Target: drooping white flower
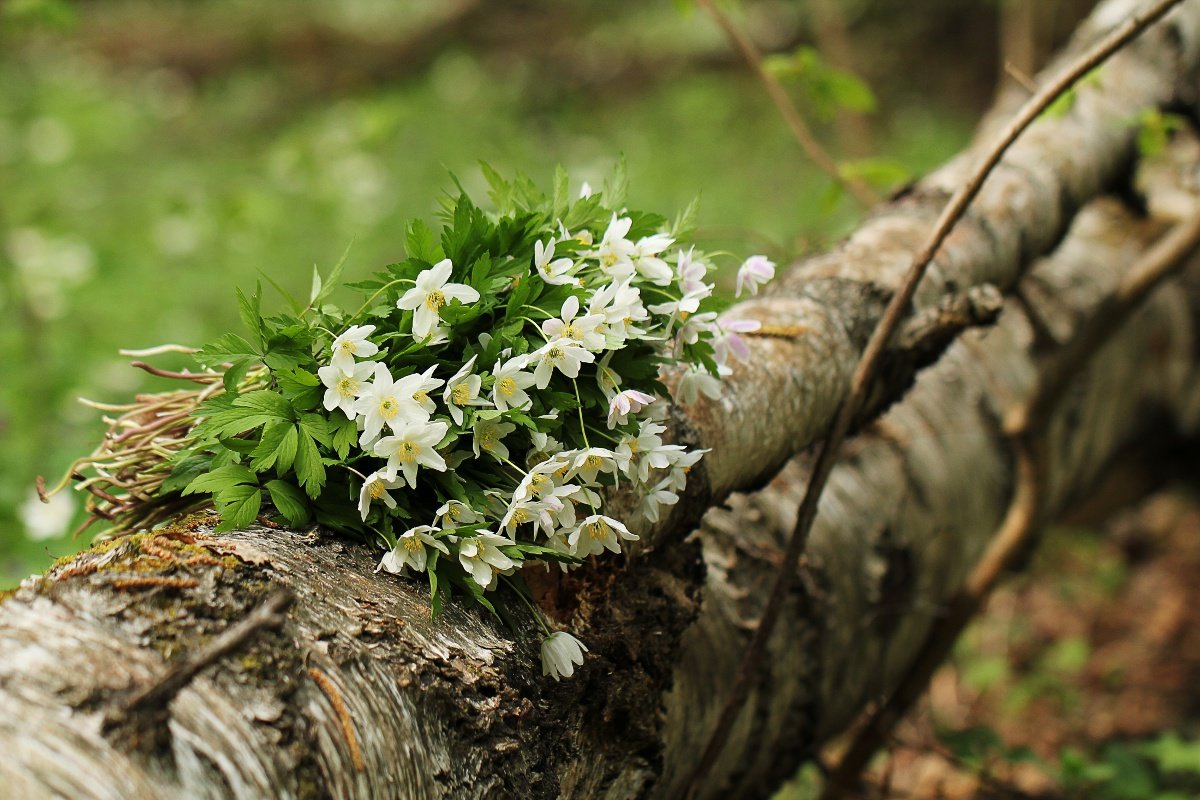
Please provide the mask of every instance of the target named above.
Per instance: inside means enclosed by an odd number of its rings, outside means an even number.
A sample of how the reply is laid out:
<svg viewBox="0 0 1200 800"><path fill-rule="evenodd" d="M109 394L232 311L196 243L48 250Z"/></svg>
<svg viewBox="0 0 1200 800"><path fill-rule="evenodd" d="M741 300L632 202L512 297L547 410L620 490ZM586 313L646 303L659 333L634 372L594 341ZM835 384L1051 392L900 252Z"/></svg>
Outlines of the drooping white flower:
<svg viewBox="0 0 1200 800"><path fill-rule="evenodd" d="M373 451L377 455L388 459L385 475L389 480L394 480L398 471L402 473L409 486L415 488L418 468L424 466L437 471L446 471L446 461L435 449L448 430L448 424L443 422L403 423L394 429L394 435L381 438L375 445Z"/></svg>
<svg viewBox="0 0 1200 800"><path fill-rule="evenodd" d="M581 557L598 554L606 549L618 554L621 549L620 540L638 540L638 536L630 532L626 526L618 520L599 514L593 514L582 521L569 536L568 541L574 555Z"/></svg>
<svg viewBox="0 0 1200 800"><path fill-rule="evenodd" d="M705 313L692 314L686 317L676 334L678 343L682 345L688 345L695 344L700 338L702 334L717 332L716 319L716 312L703 312Z"/></svg>
<svg viewBox="0 0 1200 800"><path fill-rule="evenodd" d="M669 285L675 277L672 268L658 255L674 243L674 239L669 236L660 234L641 238L631 249L629 257L638 273L654 284L661 286Z"/></svg>
<svg viewBox="0 0 1200 800"><path fill-rule="evenodd" d="M587 652L587 647L576 638L563 631L555 631L542 641L541 648L541 655L543 676L552 676L557 682L562 677L572 677L576 666L583 664L583 652Z"/></svg>
<svg viewBox="0 0 1200 800"><path fill-rule="evenodd" d="M722 389L720 381L709 373L702 367L693 366L686 370L679 380L675 391L676 399L684 405L690 405L695 403L701 393L713 400L720 399ZM723 375L727 367L721 367Z"/></svg>
<svg viewBox="0 0 1200 800"><path fill-rule="evenodd" d="M559 285L575 283L575 279L571 276L570 272L574 265L573 259L565 257L554 260L555 239L551 238L544 244L539 241L534 244L534 265L538 274L546 284Z"/></svg>
<svg viewBox="0 0 1200 800"><path fill-rule="evenodd" d="M676 455L672 460L670 472L664 482L666 488L672 491L681 492L686 488L687 476L691 469L709 449L701 449L682 452Z"/></svg>
<svg viewBox="0 0 1200 800"><path fill-rule="evenodd" d="M536 382L533 375L523 371L528 363L528 358L520 356L511 359L505 363L497 362L493 371L494 379L492 394L493 403L498 410L505 411L512 409L522 410L533 403L526 390Z"/></svg>
<svg viewBox="0 0 1200 800"><path fill-rule="evenodd" d="M620 392L611 398L607 423L610 429L627 423L628 414L637 412L655 401L655 396L631 389Z"/></svg>
<svg viewBox="0 0 1200 800"><path fill-rule="evenodd" d="M706 290L711 293L711 286L704 282L708 269L706 265L694 256L694 248L690 248L686 253L680 248L677 252L677 262L676 271L678 286L685 296L702 292Z"/></svg>
<svg viewBox="0 0 1200 800"><path fill-rule="evenodd" d="M414 310L413 327L413 337L421 341L433 334L440 317L440 311L449 301L457 300L465 305L478 301L480 296L477 290L464 284L448 283L452 270L452 263L450 259L444 259L430 269L422 271L416 278L415 287L407 291L397 302L398 309Z"/></svg>
<svg viewBox="0 0 1200 800"><path fill-rule="evenodd" d="M521 562L504 554L498 547L515 544L511 539L483 530L470 537L464 537L459 544L459 561L464 570L470 573L475 582L484 589L490 589L495 585L496 575L517 568Z"/></svg>
<svg viewBox="0 0 1200 800"><path fill-rule="evenodd" d="M711 294L711 287L704 286L699 291L683 295L680 299L647 306L648 310L655 314L670 316L674 319L679 318L686 319L688 315L693 314L698 310L701 301Z"/></svg>
<svg viewBox="0 0 1200 800"><path fill-rule="evenodd" d="M354 413L362 417L363 427L360 446L367 447L369 443L377 438L385 425L395 431L399 425L411 422L422 422L428 419L428 414L413 397L415 385L423 380L422 375L411 375L395 381L385 365L375 362L373 382L364 389L354 404Z"/></svg>
<svg viewBox="0 0 1200 800"><path fill-rule="evenodd" d="M562 443L553 437L538 431L530 431L532 446L527 454L527 463L536 465L560 453L563 449Z"/></svg>
<svg viewBox="0 0 1200 800"><path fill-rule="evenodd" d="M622 377L610 366L615 350L609 350L597 364L597 384L606 397L610 399L616 394L623 381Z"/></svg>
<svg viewBox="0 0 1200 800"><path fill-rule="evenodd" d="M525 499L511 502L507 507L500 523L501 528L510 535L514 535L516 528L521 525L535 521L544 508L543 504L539 501L531 499Z"/></svg>
<svg viewBox="0 0 1200 800"><path fill-rule="evenodd" d="M669 479L664 479L643 496L639 505L639 510L646 519L653 523L658 523L660 516L660 506L667 505L674 505L678 503L679 497L671 488Z"/></svg>
<svg viewBox="0 0 1200 800"><path fill-rule="evenodd" d="M464 417L464 408L468 406L477 406L487 404L478 397L482 381L481 376L469 372L478 356L472 356L470 360L452 377L446 383L446 387L443 393L443 399L455 424L462 426Z"/></svg>
<svg viewBox="0 0 1200 800"><path fill-rule="evenodd" d="M382 500L389 509L396 508L397 502L388 494L388 490L399 488L404 486L403 480L390 480L376 471L366 477L360 491L358 507L362 520L365 521L369 513L370 506L373 501Z"/></svg>
<svg viewBox="0 0 1200 800"><path fill-rule="evenodd" d="M643 483L647 482L651 469L664 469L670 466L678 453L684 450L680 445L664 445L660 434L665 433L666 427L656 422L647 421L642 423L637 436L626 436L622 438L615 451L616 461L621 471L631 478L635 476Z"/></svg>
<svg viewBox="0 0 1200 800"><path fill-rule="evenodd" d="M499 460L507 460L510 455L508 448L503 444L503 438L516 429L514 424L492 419L477 417L474 421L472 428L473 434L473 451L477 459L483 451L491 454Z"/></svg>
<svg viewBox="0 0 1200 800"><path fill-rule="evenodd" d="M736 280L736 296L740 297L744 289L748 289L752 295L756 294L759 286L768 282L774 278L776 265L764 255L753 255L746 259L739 268Z"/></svg>
<svg viewBox="0 0 1200 800"><path fill-rule="evenodd" d="M484 518L470 506L457 500L449 500L435 511L435 520L445 528L453 528L462 525L469 525L480 521Z"/></svg>
<svg viewBox="0 0 1200 800"><path fill-rule="evenodd" d="M410 567L418 572L425 572L428 558L427 547L433 547L445 555L449 555L449 550L445 544L432 536L439 529L426 525L422 525L408 530L398 538L396 546L383 557L375 572L382 570L394 574L402 574L405 567Z"/></svg>
<svg viewBox="0 0 1200 800"><path fill-rule="evenodd" d="M749 350L745 342L739 334L755 332L761 328L760 320L738 319L720 319L717 324L718 332L712 341L715 353L714 357L718 364L727 364L731 358L741 361L749 360Z"/></svg>
<svg viewBox="0 0 1200 800"><path fill-rule="evenodd" d="M627 339L640 337L646 334L635 324L650 318L642 303L640 291L627 279L622 281L615 281L597 290L589 300L588 314L604 314L606 340L609 349L619 349Z"/></svg>
<svg viewBox="0 0 1200 800"><path fill-rule="evenodd" d="M367 381L373 372L374 362L365 362L355 363L351 361L349 368L345 368L345 361L318 368L318 376L327 388L323 400L324 407L328 412L338 407L351 421L356 417L355 406L357 399L363 392Z"/></svg>
<svg viewBox="0 0 1200 800"><path fill-rule="evenodd" d="M538 389L546 388L555 369L572 379L578 377L581 364L594 362L596 356L572 339L559 338L551 341L531 354L538 362L534 372L535 384Z"/></svg>
<svg viewBox="0 0 1200 800"><path fill-rule="evenodd" d="M367 358L380 352L378 346L366 339L377 329L375 325L356 325L351 327L335 339L331 346L332 354L331 364L340 367L347 372L351 371L355 358Z"/></svg>

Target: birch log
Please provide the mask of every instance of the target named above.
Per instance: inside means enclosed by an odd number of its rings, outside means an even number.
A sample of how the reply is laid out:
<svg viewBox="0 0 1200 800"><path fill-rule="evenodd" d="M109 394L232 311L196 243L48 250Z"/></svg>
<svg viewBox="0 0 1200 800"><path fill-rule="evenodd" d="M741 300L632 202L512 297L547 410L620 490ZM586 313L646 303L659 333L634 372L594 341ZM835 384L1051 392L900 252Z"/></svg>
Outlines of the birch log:
<svg viewBox="0 0 1200 800"><path fill-rule="evenodd" d="M802 456L754 495L736 495L687 536L707 500L758 486L826 426L883 301L969 158L971 150L877 214L839 250L797 267L774 296L741 306L741 313L807 330L795 339L755 339L753 361L738 372L725 398L679 416L679 433L713 449L686 502L632 559L606 561L541 588L543 607L586 640L592 655L575 679L556 683L540 677L535 634L513 636L456 605L431 622L422 585L373 575L377 554L321 533L254 528L216 538L206 516L95 548L26 583L0 606L0 794L16 797L654 797L674 795L697 758L752 626L791 524L804 472ZM772 646L770 663L706 790L709 796L766 797L814 747L896 680L942 599L960 582L1003 510L1009 488L1008 462L995 420L1031 384L1033 334L1021 310L1010 306L995 329L966 335L889 413L853 443L827 490L802 587ZM967 223L947 244L917 302L925 310L985 283L1011 287L1027 263L1072 232L1030 278L1048 304L1035 313L1053 324L1082 317L1163 227L1109 198L1096 201L1075 217L1076 208L1130 171L1134 119L1145 106L1192 103L1200 8L1193 0L1103 69L1098 83L1081 91L1068 114L1038 123L989 184ZM1155 426L1192 430L1196 416L1195 332L1200 290L1179 280L1160 291L1137 321L1123 329L1066 401L1051 435L1055 456L1052 506L1060 506L1091 485L1103 465ZM207 667L164 707L114 715L125 697L159 680L282 586L297 596L283 628L261 631L240 650ZM878 395L894 398L931 353L923 346L896 346ZM1081 36L1090 39L1131 7L1125 1L1101 5ZM1180 198L1193 209L1190 193L1176 188L1150 196Z"/></svg>

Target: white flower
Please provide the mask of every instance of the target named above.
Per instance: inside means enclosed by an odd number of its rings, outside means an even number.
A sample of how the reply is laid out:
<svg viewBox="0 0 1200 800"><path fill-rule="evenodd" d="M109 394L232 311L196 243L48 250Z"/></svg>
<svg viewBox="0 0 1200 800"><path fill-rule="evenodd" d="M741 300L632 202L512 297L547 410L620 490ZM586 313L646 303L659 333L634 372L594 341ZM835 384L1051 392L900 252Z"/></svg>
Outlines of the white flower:
<svg viewBox="0 0 1200 800"><path fill-rule="evenodd" d="M657 255L666 249L675 242L671 236L659 234L641 238L632 248L629 256L639 274L656 285L665 286L671 283L674 277L674 273L670 266Z"/></svg>
<svg viewBox="0 0 1200 800"><path fill-rule="evenodd" d="M351 361L348 369L343 361L318 368L318 375L327 389L324 396L323 403L325 409L330 412L335 408L341 409L348 419L353 420L356 415L354 410L357 398L363 393L365 383L371 375L375 362L355 363Z"/></svg>
<svg viewBox="0 0 1200 800"><path fill-rule="evenodd" d="M606 397L611 399L622 382L622 378L610 365L616 350L609 350L597 365L597 384Z"/></svg>
<svg viewBox="0 0 1200 800"><path fill-rule="evenodd" d="M635 323L647 320L649 316L641 301L640 291L627 279L623 281L615 281L596 291L589 301L588 314L604 314L606 326L605 331L608 349L617 349L628 339L644 335L644 331L636 327Z"/></svg>
<svg viewBox="0 0 1200 800"><path fill-rule="evenodd" d="M463 538L459 546L459 560L461 565L483 589L490 589L495 584L496 574L515 569L522 562L511 558L499 550L500 546L515 544L512 540L485 530L477 532L474 536Z"/></svg>
<svg viewBox="0 0 1200 800"><path fill-rule="evenodd" d="M355 358L367 358L379 352L379 347L365 338L375 332L376 326L372 325L356 325L351 327L335 339L331 347L332 355L331 363L342 368L345 372L350 372L353 366Z"/></svg>
<svg viewBox="0 0 1200 800"><path fill-rule="evenodd" d="M762 255L753 255L746 259L738 270L736 281L736 296L740 297L744 289L748 289L752 295L757 293L758 286L762 285L773 279L775 272L776 265L766 257Z"/></svg>
<svg viewBox="0 0 1200 800"><path fill-rule="evenodd" d="M680 317L685 318L698 310L700 302L711 294L711 288L704 285L700 291L686 294L678 300L648 306L647 309L654 314L665 315L675 318Z"/></svg>
<svg viewBox="0 0 1200 800"><path fill-rule="evenodd" d="M525 390L535 383L534 375L521 371L528 365L528 359L523 356L511 359L502 365L498 360L494 369L494 382L492 392L493 403L498 410L505 411L512 409L524 409L533 402Z"/></svg>
<svg viewBox="0 0 1200 800"><path fill-rule="evenodd" d="M664 482L664 486L672 491L681 492L686 488L687 474L705 453L709 452L708 448L683 452L676 455L672 461L672 468Z"/></svg>
<svg viewBox="0 0 1200 800"><path fill-rule="evenodd" d="M481 376L469 373L477 357L473 355L470 360L452 377L446 383L443 399L456 425L462 425L464 417L463 407L485 405L485 401L478 399L482 381Z"/></svg>
<svg viewBox="0 0 1200 800"><path fill-rule="evenodd" d="M412 567L416 572L424 572L427 564L427 546L433 547L445 555L450 555L447 546L432 536L438 529L424 524L408 530L398 538L396 546L383 557L375 572L382 570L394 574L401 574L406 566Z"/></svg>
<svg viewBox="0 0 1200 800"><path fill-rule="evenodd" d="M610 278L629 278L636 272L631 258L635 245L625 238L632 225L632 219L627 217L620 219L615 212L596 250L587 254L598 260L601 268Z"/></svg>
<svg viewBox="0 0 1200 800"><path fill-rule="evenodd" d="M605 323L605 316L601 314L588 314L577 318L579 307L579 299L572 294L564 303L561 309L561 318L553 318L544 321L541 326L543 333L550 339L569 339L580 343L589 350L596 352L606 349L606 339L599 327Z"/></svg>
<svg viewBox="0 0 1200 800"><path fill-rule="evenodd" d="M617 467L615 455L611 450L595 447L590 447L576 452L571 462L571 468L566 476L568 480L576 475L582 475L586 483L594 483L599 472L617 474Z"/></svg>
<svg viewBox="0 0 1200 800"><path fill-rule="evenodd" d="M452 528L481 521L483 517L468 505L456 500L449 500L435 511L435 520L445 528Z"/></svg>
<svg viewBox="0 0 1200 800"><path fill-rule="evenodd" d="M394 481L398 470L402 472L409 486L415 488L418 468L424 466L437 471L446 471L446 463L442 456L434 449L445 435L449 427L447 423L441 422L403 423L395 429L395 435L384 437L375 443L373 452L377 455L388 459L385 476Z"/></svg>
<svg viewBox="0 0 1200 800"><path fill-rule="evenodd" d="M539 361L534 371L535 384L538 389L545 389L555 368L571 379L578 377L581 364L594 362L596 356L573 340L560 338L551 341L533 353L533 357Z"/></svg>
<svg viewBox="0 0 1200 800"><path fill-rule="evenodd" d="M481 417L477 417L473 424L473 450L477 459L483 450L501 460L507 460L510 454L502 439L517 428L514 424Z"/></svg>
<svg viewBox="0 0 1200 800"><path fill-rule="evenodd" d="M700 393L714 400L719 399L721 395L721 385L719 380L711 375L702 367L693 366L687 370L678 382L675 393L677 399L685 405L690 405L696 402ZM725 374L726 367L721 367L722 374Z"/></svg>
<svg viewBox="0 0 1200 800"><path fill-rule="evenodd" d="M677 333L677 340L682 345L688 345L695 344L704 333L713 333L717 332L716 319L716 312L704 312L687 316Z"/></svg>
<svg viewBox="0 0 1200 800"><path fill-rule="evenodd" d="M697 294L706 291L711 295L712 287L704 282L708 269L702 261L694 258L693 250L691 247L686 253L681 249L677 251L677 261L676 272L679 286L684 295Z"/></svg>
<svg viewBox="0 0 1200 800"><path fill-rule="evenodd" d="M544 246L542 242L535 242L534 251L534 264L538 274L545 283L553 285L572 284L576 281L569 273L574 265L572 258L565 257L552 261L556 242L552 237Z"/></svg>
<svg viewBox="0 0 1200 800"><path fill-rule="evenodd" d="M621 549L619 539L630 540L638 540L638 536L632 533L619 521L603 515L593 514L582 521L569 536L568 541L575 556L584 557L601 553L606 548L615 553L619 553Z"/></svg>
<svg viewBox="0 0 1200 800"><path fill-rule="evenodd" d="M560 453L563 449L562 443L553 437L537 431L530 431L532 446L527 454L527 464L537 464Z"/></svg>
<svg viewBox="0 0 1200 800"><path fill-rule="evenodd" d="M588 181L583 181L580 188L579 197L580 199L584 199L590 197L593 191Z"/></svg>
<svg viewBox="0 0 1200 800"><path fill-rule="evenodd" d="M396 507L396 501L388 494L387 490L404 487L404 480L387 479L377 471L372 473L366 477L360 491L358 509L364 522L367 518L371 503L377 500L383 500L387 508L392 509Z"/></svg>
<svg viewBox="0 0 1200 800"><path fill-rule="evenodd" d="M593 237L591 231L584 229L575 234L571 234L559 220L559 241L564 241L569 239L573 239L586 246L591 246L593 242Z"/></svg>
<svg viewBox="0 0 1200 800"><path fill-rule="evenodd" d="M712 342L715 352L715 359L718 364L727 364L731 357L740 361L745 361L749 359L749 350L745 342L739 334L754 332L761 328L760 320L734 319L723 319L717 322L718 332Z"/></svg>
<svg viewBox="0 0 1200 800"><path fill-rule="evenodd" d="M501 520L500 525L509 535L513 535L517 526L534 521L542 511L544 506L540 501L530 500L513 501L507 508Z"/></svg>
<svg viewBox="0 0 1200 800"><path fill-rule="evenodd" d="M628 415L637 412L656 400L653 396L639 391L630 389L620 392L611 398L607 424L610 429L620 425L626 424Z"/></svg>
<svg viewBox="0 0 1200 800"><path fill-rule="evenodd" d="M381 363L374 363L374 381L364 389L354 405L354 413L363 417L363 431L359 445L366 448L368 443L377 438L385 425L395 431L399 425L410 422L422 422L428 419L428 414L413 397L415 386L424 382L424 375L409 375L395 382L386 366Z"/></svg>
<svg viewBox="0 0 1200 800"><path fill-rule="evenodd" d="M416 279L414 288L407 291L397 302L398 308L405 310L414 310L413 327L414 338L422 340L433 334L440 318L440 309L450 301L457 300L465 305L479 301L479 293L473 288L464 284L447 283L452 270L451 259L444 259L436 265L420 273Z"/></svg>
<svg viewBox="0 0 1200 800"><path fill-rule="evenodd" d="M678 445L664 445L660 436L666 429L664 425L647 421L642 424L637 437L624 436L615 451L615 458L620 469L631 478L636 474L639 480L644 483L649 480L650 469L664 469L670 466L674 458L685 449Z"/></svg>
<svg viewBox="0 0 1200 800"><path fill-rule="evenodd" d="M663 505L675 505L680 498L671 488L670 479L665 479L644 495L638 509L649 522L656 523L660 520L659 507Z"/></svg>
<svg viewBox="0 0 1200 800"><path fill-rule="evenodd" d="M577 639L566 632L556 631L543 640L541 647L541 653L543 676L549 675L557 681L562 677L572 677L576 665L583 665L583 652L587 652L587 647Z"/></svg>
<svg viewBox="0 0 1200 800"><path fill-rule="evenodd" d="M426 419L436 411L436 404L429 396L429 392L434 390L443 385L443 380L430 377L438 365L434 364L418 375L407 376L401 381L406 389L411 388L411 397L426 414Z"/></svg>

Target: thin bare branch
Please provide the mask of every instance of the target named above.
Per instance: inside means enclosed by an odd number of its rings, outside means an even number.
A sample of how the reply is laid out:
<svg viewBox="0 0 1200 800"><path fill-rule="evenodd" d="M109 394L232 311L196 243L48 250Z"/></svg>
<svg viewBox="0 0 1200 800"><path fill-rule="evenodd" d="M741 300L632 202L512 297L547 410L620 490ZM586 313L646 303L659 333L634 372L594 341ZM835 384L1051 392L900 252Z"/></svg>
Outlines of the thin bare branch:
<svg viewBox="0 0 1200 800"><path fill-rule="evenodd" d="M969 178L954 194L936 223L928 240L915 257L901 287L893 296L867 344L852 378L849 394L817 456L789 543L758 627L745 654L727 700L702 756L689 782L693 794L702 785L724 747L748 696L751 679L759 672L769 640L797 574L799 560L804 551L816 514L819 498L830 475L840 447L864 403L886 345L907 312L917 286L937 252L1008 148L1029 125L1077 82L1145 30L1183 0L1159 0L1118 26L1034 95L1003 130ZM709 0L698 0L707 7Z"/></svg>
<svg viewBox="0 0 1200 800"><path fill-rule="evenodd" d="M761 52L751 39L741 30L710 0L697 0L698 4L711 16L741 53L781 114L807 157L817 166L848 191L863 208L869 208L877 204L880 198L861 180L847 177L826 150L819 143L778 79L765 69Z"/></svg>

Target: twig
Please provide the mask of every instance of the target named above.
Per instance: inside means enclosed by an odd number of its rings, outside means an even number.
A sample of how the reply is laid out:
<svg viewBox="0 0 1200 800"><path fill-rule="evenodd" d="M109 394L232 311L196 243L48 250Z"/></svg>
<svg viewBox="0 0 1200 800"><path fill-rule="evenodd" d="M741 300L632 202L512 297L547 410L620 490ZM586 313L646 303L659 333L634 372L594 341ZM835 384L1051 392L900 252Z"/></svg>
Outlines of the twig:
<svg viewBox="0 0 1200 800"><path fill-rule="evenodd" d="M889 303L877 325L852 376L849 394L821 447L808 482L794 528L760 622L742 660L715 728L688 782L689 794L698 791L720 755L748 695L751 679L759 672L768 642L788 596L815 517L819 498L831 473L838 450L865 401L884 349L907 311L915 290L937 251L1011 144L1039 115L1074 84L1183 0L1160 0L1147 9L1132 16L1069 66L1063 73L1031 97L998 137L965 183L954 194L936 223L930 238L915 257L903 283Z"/></svg>
<svg viewBox="0 0 1200 800"><path fill-rule="evenodd" d="M352 760L356 770L361 773L367 769L355 732L352 718L336 686L330 678L320 670L311 667L308 671L309 676L321 689L333 707L344 736L347 742Z"/></svg>
<svg viewBox="0 0 1200 800"><path fill-rule="evenodd" d="M822 798L835 798L852 787L873 755L886 740L892 728L909 711L970 620L979 611L1002 574L1022 553L1040 526L1044 512L1046 467L1044 435L1064 390L1145 299L1149 293L1183 265L1200 244L1200 213L1167 234L1137 262L1112 295L1105 299L1078 331L1046 360L1030 398L1006 414L1002 427L1014 446L1017 463L1017 482L1007 513L982 558L973 569L962 589L948 601L946 612L931 629L916 659L887 701L873 713L830 776Z"/></svg>
<svg viewBox="0 0 1200 800"><path fill-rule="evenodd" d="M880 198L864 183L859 179L847 177L818 141L776 77L764 68L762 55L752 40L743 32L710 0L697 0L698 5L702 7L722 29L731 42L738 48L785 120L805 154L814 164L846 189L864 209L878 204Z"/></svg>
<svg viewBox="0 0 1200 800"><path fill-rule="evenodd" d="M274 593L246 616L220 633L188 660L167 670L161 677L131 695L115 710L106 716L105 727L108 728L143 708L163 707L188 685L201 670L241 647L263 629L279 627L285 620L283 614L295 600L294 595L289 590L281 590Z"/></svg>

